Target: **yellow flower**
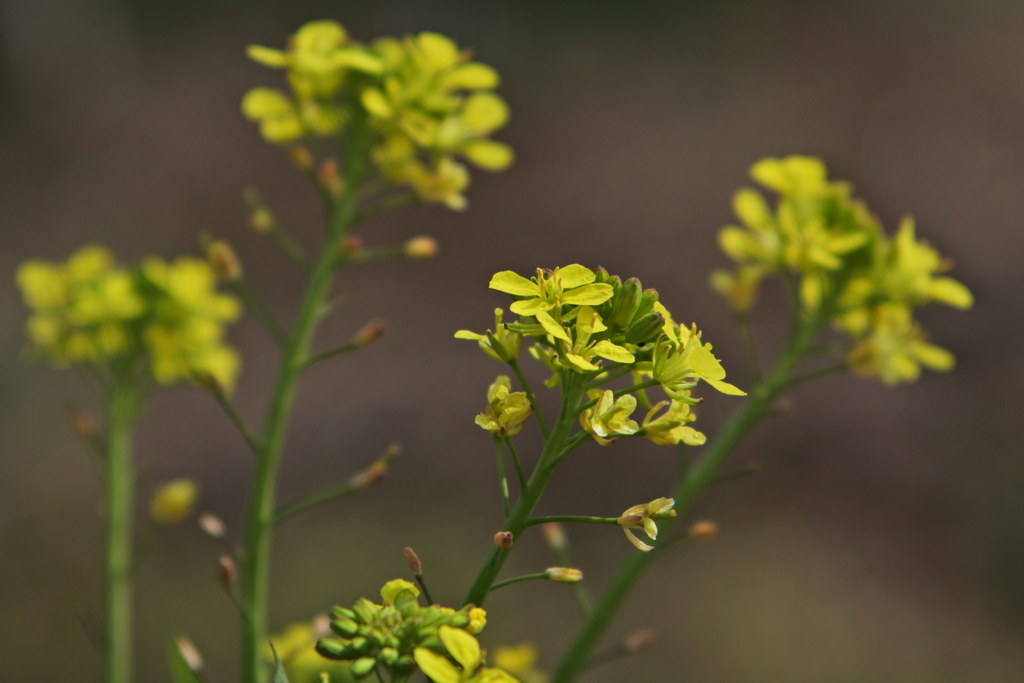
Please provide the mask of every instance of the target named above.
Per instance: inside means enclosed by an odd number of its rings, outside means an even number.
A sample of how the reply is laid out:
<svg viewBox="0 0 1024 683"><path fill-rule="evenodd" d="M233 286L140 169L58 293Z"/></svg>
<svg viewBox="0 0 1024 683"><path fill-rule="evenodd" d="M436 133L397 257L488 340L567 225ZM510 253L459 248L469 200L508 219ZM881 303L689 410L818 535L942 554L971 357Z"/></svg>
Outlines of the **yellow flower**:
<svg viewBox="0 0 1024 683"><path fill-rule="evenodd" d="M720 392L729 395L747 395L743 391L724 381L726 373L720 362L713 356L711 344L703 344L695 324L690 329L674 323L669 312L658 302L654 308L665 317L663 334L656 343L650 369L654 378L671 398L684 402L691 401L689 391L696 386L699 380L703 380Z"/></svg>
<svg viewBox="0 0 1024 683"><path fill-rule="evenodd" d="M394 605L399 595L404 592L409 592L414 599L419 597L420 591L418 587L412 583L402 579L395 579L386 583L382 588L380 592L385 605Z"/></svg>
<svg viewBox="0 0 1024 683"><path fill-rule="evenodd" d="M172 525L181 522L191 514L198 496L198 488L194 481L184 478L179 478L161 485L153 493L150 503L150 514L152 519L159 524L166 525Z"/></svg>
<svg viewBox="0 0 1024 683"><path fill-rule="evenodd" d="M888 385L917 381L922 366L939 371L950 371L955 365L955 357L947 350L927 342L923 329L913 321L908 308L896 305L883 305L874 310L871 332L850 352L849 361L854 371L866 377L878 377Z"/></svg>
<svg viewBox="0 0 1024 683"><path fill-rule="evenodd" d="M710 279L712 289L724 296L732 309L738 313L745 313L752 308L756 300L760 283L766 273L760 266L740 266L733 272L719 269L713 272Z"/></svg>
<svg viewBox="0 0 1024 683"><path fill-rule="evenodd" d="M32 350L59 366L75 363L98 363L127 354L135 348L135 322L145 312L145 303L130 272L118 266L108 250L98 245L88 245L78 249L63 265L35 259L22 263L17 272L16 279L26 304L34 312L25 326Z"/></svg>
<svg viewBox="0 0 1024 683"><path fill-rule="evenodd" d="M477 340L480 348L489 356L499 361L506 362L515 361L518 357L521 345L522 335L517 332L510 331L507 324L502 322L503 310L498 307L495 311L495 326L494 331L488 330L483 334L479 334L466 330L459 330L454 335L456 339Z"/></svg>
<svg viewBox="0 0 1024 683"><path fill-rule="evenodd" d="M536 647L533 643L526 642L511 646L504 646L496 648L493 655L493 659L495 666L518 678L523 683L546 683L548 675L536 669L536 664L538 657L538 652Z"/></svg>
<svg viewBox="0 0 1024 683"><path fill-rule="evenodd" d="M629 418L636 408L637 402L634 396L627 394L615 399L612 390L601 392L593 389L593 393L600 393L594 406L583 411L580 416L580 422L583 429L592 435L594 439L599 445L606 446L614 442L614 437L632 435L640 430L639 424Z"/></svg>
<svg viewBox="0 0 1024 683"><path fill-rule="evenodd" d="M141 269L153 311L142 332L150 355L153 375L160 383L169 383L181 378L190 378L198 375L212 377L227 389L232 387L240 365L237 353L223 342L224 325L237 319L241 309L236 299L216 292L216 275L205 261L189 257L180 257L170 264L155 258L144 260Z"/></svg>
<svg viewBox="0 0 1024 683"><path fill-rule="evenodd" d="M631 529L639 529L644 531L649 538L656 541L658 532L656 521L677 516L673 509L675 502L672 498L658 498L646 504L636 505L626 510L618 520L619 525L622 526L629 542L642 551L650 552L654 547L643 542L632 533Z"/></svg>
<svg viewBox="0 0 1024 683"><path fill-rule="evenodd" d="M500 669L482 667L483 653L476 638L462 630L442 625L438 630L439 637L449 655L461 668L458 668L447 658L421 646L414 650L415 661L427 677L436 683L517 683L515 678Z"/></svg>
<svg viewBox="0 0 1024 683"><path fill-rule="evenodd" d="M507 376L502 375L496 378L495 382L488 388L487 396L488 406L484 413L478 414L474 422L482 428L499 437L514 436L521 431L523 423L532 413L532 407L525 392L511 392L511 383Z"/></svg>
<svg viewBox="0 0 1024 683"><path fill-rule="evenodd" d="M595 282L596 274L578 263L561 268L556 268L552 271L538 270L535 280L529 280L511 271L503 271L494 275L489 285L493 289L524 298L511 304L512 312L524 316L535 316L547 328L545 321L554 321L549 312L567 304L595 306L603 303L612 297L614 291L611 285Z"/></svg>
<svg viewBox="0 0 1024 683"><path fill-rule="evenodd" d="M474 607L469 610L469 623L464 629L469 633L475 635L481 632L486 625L487 621L487 612L482 608Z"/></svg>
<svg viewBox="0 0 1024 683"><path fill-rule="evenodd" d="M643 436L657 445L675 445L681 442L693 446L703 445L707 440L704 434L685 425L695 420L696 416L692 414L689 402L673 400L659 402L653 406L646 416L641 426L644 432ZM661 415L655 416L666 406L670 406Z"/></svg>

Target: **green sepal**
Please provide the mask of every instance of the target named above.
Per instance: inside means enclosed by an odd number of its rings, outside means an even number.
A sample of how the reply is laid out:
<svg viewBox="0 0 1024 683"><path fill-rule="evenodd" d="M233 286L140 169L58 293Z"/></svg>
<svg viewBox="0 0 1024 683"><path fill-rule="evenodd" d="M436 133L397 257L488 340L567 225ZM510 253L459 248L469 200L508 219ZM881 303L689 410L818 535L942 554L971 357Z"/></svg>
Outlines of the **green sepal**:
<svg viewBox="0 0 1024 683"><path fill-rule="evenodd" d="M664 323L664 318L658 313L650 313L635 321L626 331L625 338L628 343L635 344L642 344L653 339L660 331Z"/></svg>

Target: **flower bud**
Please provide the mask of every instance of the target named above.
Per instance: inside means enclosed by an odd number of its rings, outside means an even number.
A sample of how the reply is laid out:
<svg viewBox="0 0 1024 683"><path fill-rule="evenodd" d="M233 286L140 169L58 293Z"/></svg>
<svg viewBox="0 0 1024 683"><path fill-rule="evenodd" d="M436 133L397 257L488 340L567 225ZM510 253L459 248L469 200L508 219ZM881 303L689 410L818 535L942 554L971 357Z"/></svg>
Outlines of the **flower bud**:
<svg viewBox="0 0 1024 683"><path fill-rule="evenodd" d="M377 656L380 661L385 665L390 667L398 660L399 656L398 650L392 647L385 647L380 650Z"/></svg>
<svg viewBox="0 0 1024 683"><path fill-rule="evenodd" d="M68 420L76 436L84 441L89 441L97 437L99 430L96 419L91 415L72 403L68 403L65 407Z"/></svg>
<svg viewBox="0 0 1024 683"><path fill-rule="evenodd" d="M341 637L348 639L354 638L359 632L359 625L352 619L331 620L330 625L331 630Z"/></svg>
<svg viewBox="0 0 1024 683"><path fill-rule="evenodd" d="M236 282L242 278L242 266L233 248L224 240L211 240L206 246L207 263L219 279L229 282Z"/></svg>
<svg viewBox="0 0 1024 683"><path fill-rule="evenodd" d="M664 325L664 318L659 313L650 313L633 322L627 330L625 336L627 342L633 344L642 344L654 339Z"/></svg>
<svg viewBox="0 0 1024 683"><path fill-rule="evenodd" d="M643 650L651 646L657 638L657 632L652 629L641 629L628 636L622 643L623 649L628 653L632 654Z"/></svg>
<svg viewBox="0 0 1024 683"><path fill-rule="evenodd" d="M387 324L382 320L372 320L364 325L351 339L351 343L355 346L361 348L369 345L381 338L387 329Z"/></svg>
<svg viewBox="0 0 1024 683"><path fill-rule="evenodd" d="M691 526L689 530L689 537L695 541L710 541L716 538L719 532L719 528L717 524L711 521L698 521Z"/></svg>
<svg viewBox="0 0 1024 683"><path fill-rule="evenodd" d="M226 528L222 520L212 513L203 513L198 520L198 525L202 531L212 538L219 540L224 539L226 532Z"/></svg>
<svg viewBox="0 0 1024 683"><path fill-rule="evenodd" d="M630 324L639 305L642 292L640 281L636 278L629 278L622 285L616 293L609 320L610 324L624 330Z"/></svg>
<svg viewBox="0 0 1024 683"><path fill-rule="evenodd" d="M551 522L540 525L545 540L551 548L557 552L565 549L567 545L567 537L561 524L556 522Z"/></svg>
<svg viewBox="0 0 1024 683"><path fill-rule="evenodd" d="M224 555L219 558L218 563L217 574L218 582L227 590L232 590L236 584L237 576L237 570L233 561L230 557Z"/></svg>
<svg viewBox="0 0 1024 683"><path fill-rule="evenodd" d="M327 192L333 196L338 197L342 192L345 185L339 175L337 163L331 159L322 161L318 169L318 177L321 187Z"/></svg>
<svg viewBox="0 0 1024 683"><path fill-rule="evenodd" d="M185 519L191 512L198 495L198 488L192 480L184 478L179 478L159 486L155 491L150 502L150 511L151 517L157 524L170 525L178 523Z"/></svg>
<svg viewBox="0 0 1024 683"><path fill-rule="evenodd" d="M653 311L655 303L659 301L659 295L656 289L650 288L643 291L641 294L638 306L633 316L633 321L637 321Z"/></svg>
<svg viewBox="0 0 1024 683"><path fill-rule="evenodd" d="M546 570L546 578L553 582L570 584L579 582L583 580L583 573L578 569L562 567L553 567Z"/></svg>
<svg viewBox="0 0 1024 683"><path fill-rule="evenodd" d="M422 575L422 566L420 560L414 550L410 547L405 547L403 551L412 572L416 576Z"/></svg>
<svg viewBox="0 0 1024 683"><path fill-rule="evenodd" d="M338 250L339 255L344 258L352 257L362 251L364 244L362 239L356 235L349 235L340 243Z"/></svg>
<svg viewBox="0 0 1024 683"><path fill-rule="evenodd" d="M376 659L372 657L361 657L353 662L350 667L351 674L357 679L362 679L369 675L373 670L376 665Z"/></svg>
<svg viewBox="0 0 1024 683"><path fill-rule="evenodd" d="M204 662L200 653L191 640L186 636L179 636L175 641L175 646L179 654L191 671L198 674L204 667Z"/></svg>
<svg viewBox="0 0 1024 683"><path fill-rule="evenodd" d="M288 148L288 155L290 160L299 170L308 171L314 166L314 160L312 155L306 147L299 145Z"/></svg>
<svg viewBox="0 0 1024 683"><path fill-rule="evenodd" d="M494 537L494 543L498 548L503 550L510 549L513 545L513 534L509 531L498 531Z"/></svg>
<svg viewBox="0 0 1024 683"><path fill-rule="evenodd" d="M315 648L316 652L325 658L335 660L342 660L346 659L345 653L347 648L346 645L335 640L321 639L316 643Z"/></svg>
<svg viewBox="0 0 1024 683"><path fill-rule="evenodd" d="M434 257L438 250L438 243L433 237L427 236L417 236L407 241L403 246L404 255L408 258L413 259L426 259Z"/></svg>

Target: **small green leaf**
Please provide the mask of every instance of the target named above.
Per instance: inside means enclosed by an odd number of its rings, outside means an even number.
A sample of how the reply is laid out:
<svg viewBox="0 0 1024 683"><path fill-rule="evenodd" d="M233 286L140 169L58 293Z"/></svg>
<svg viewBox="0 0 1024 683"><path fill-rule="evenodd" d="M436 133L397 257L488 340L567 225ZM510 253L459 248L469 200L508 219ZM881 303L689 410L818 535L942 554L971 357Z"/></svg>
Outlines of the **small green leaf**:
<svg viewBox="0 0 1024 683"><path fill-rule="evenodd" d="M273 683L289 683L284 667L279 657L276 649L272 641L268 641L274 657L274 668Z"/></svg>

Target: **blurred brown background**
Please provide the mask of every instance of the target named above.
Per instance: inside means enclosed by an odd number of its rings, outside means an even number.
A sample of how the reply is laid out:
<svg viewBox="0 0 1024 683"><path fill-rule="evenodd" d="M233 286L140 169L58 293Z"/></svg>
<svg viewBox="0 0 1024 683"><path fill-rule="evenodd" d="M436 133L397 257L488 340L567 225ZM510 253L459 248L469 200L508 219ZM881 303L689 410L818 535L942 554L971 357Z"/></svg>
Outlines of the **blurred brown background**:
<svg viewBox="0 0 1024 683"><path fill-rule="evenodd" d="M0 680L95 681L99 660L74 615L97 604L102 541L96 476L62 419L67 398L93 405L76 375L20 362L24 310L12 285L14 267L28 256L63 258L83 241L103 240L127 260L195 250L198 231L225 236L238 246L255 287L283 317L292 309L299 275L273 246L247 229L240 191L256 185L290 228L311 244L321 221L314 193L237 112L244 90L279 78L242 56L247 43L276 44L307 19L335 17L360 38L430 29L449 34L500 70L514 119L501 137L517 147L518 163L501 176L475 175L466 214L419 206L378 220L361 231L368 244L389 244L423 232L437 236L443 248L436 261L353 267L340 280L347 299L318 342L333 347L373 316L390 320L390 334L374 348L324 367L304 383L279 489L283 501L348 475L399 439L406 451L383 486L287 522L277 536L273 608L274 628L377 590L386 579L409 574L400 548L415 546L441 602L457 603L501 520L490 439L471 422L500 366L450 335L457 328L484 329L503 297L485 288L491 272L579 262L643 278L684 321L697 320L740 385L744 375L729 314L706 286L709 270L725 263L715 246L716 229L730 219L729 198L758 157L794 153L822 155L835 176L852 181L891 230L904 211L918 216L920 232L957 261L956 274L978 297L973 311L928 310L922 320L961 361L956 371L893 390L852 377L834 377L794 392L792 414L760 425L734 463L759 462L761 474L717 489L702 500L696 515L720 522L723 536L711 545L679 548L653 566L612 628L609 643L644 625L662 635L649 653L595 670L586 680L749 682L1024 681L1024 500L1021 221L1024 201L1024 6L1009 1L747 2L324 2L1 0L0 5L0 625ZM232 606L213 580L218 549L190 524L162 537L138 574L138 681L166 681L165 636L181 630L192 635L222 682L235 678L236 628ZM192 388L181 387L157 394L139 431L140 494L172 476L192 476L203 483L202 509L214 511L238 534L251 461L244 445L210 399ZM609 515L666 493L674 456L649 444L624 442L606 450L587 444L562 467L539 510ZM535 639L551 667L579 618L570 591L551 584L524 584L494 595L485 646ZM237 402L255 420L261 415L275 357L273 342L248 318L230 333L246 359ZM576 558L597 590L630 548L618 530L570 528ZM779 345L786 308L772 292L754 320L765 360ZM535 534L523 538L505 573L533 572L556 562ZM714 431L716 405L701 407L698 426ZM520 452L532 463L538 441L532 433L523 437Z"/></svg>

